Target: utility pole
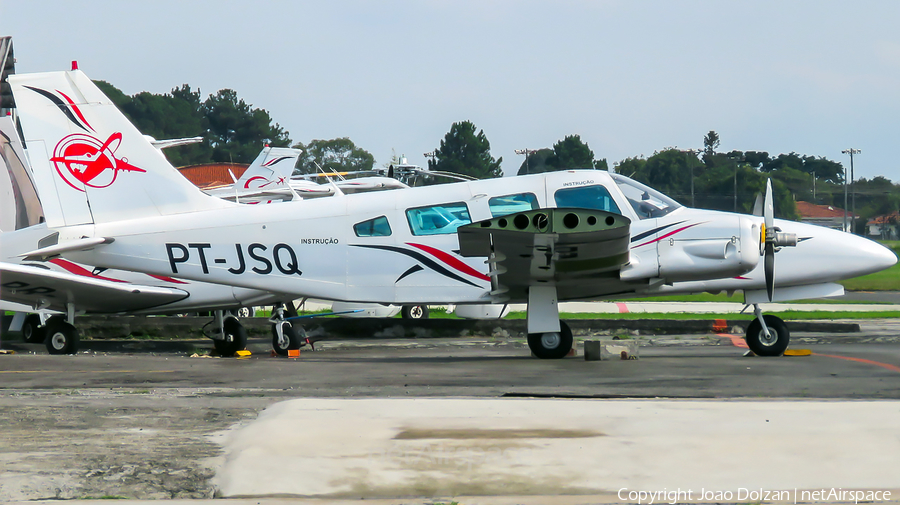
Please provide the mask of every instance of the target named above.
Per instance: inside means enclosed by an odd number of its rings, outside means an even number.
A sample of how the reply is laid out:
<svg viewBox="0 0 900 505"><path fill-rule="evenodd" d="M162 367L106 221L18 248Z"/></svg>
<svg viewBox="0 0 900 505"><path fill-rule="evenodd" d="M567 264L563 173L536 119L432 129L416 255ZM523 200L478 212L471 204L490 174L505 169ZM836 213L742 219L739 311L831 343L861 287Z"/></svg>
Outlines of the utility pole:
<svg viewBox="0 0 900 505"><path fill-rule="evenodd" d="M861 150L853 148L842 150L842 154L850 154L850 181L849 181L851 197L851 211L850 232L854 233L855 202L855 192L853 187L854 177L854 169L853 158L855 154L860 154ZM846 220L847 193L846 174L846 169L845 171L845 222ZM846 221L845 223L845 229L846 227Z"/></svg>
<svg viewBox="0 0 900 505"><path fill-rule="evenodd" d="M703 151L697 150L689 149L685 151L686 155L686 162L690 169L690 181L691 203L691 207L694 208L695 206L694 189L694 173L693 166L691 158Z"/></svg>
<svg viewBox="0 0 900 505"><path fill-rule="evenodd" d="M529 159L529 155L538 151L534 149L529 149L515 149L514 152L519 155L525 155L525 162L526 174L530 174Z"/></svg>

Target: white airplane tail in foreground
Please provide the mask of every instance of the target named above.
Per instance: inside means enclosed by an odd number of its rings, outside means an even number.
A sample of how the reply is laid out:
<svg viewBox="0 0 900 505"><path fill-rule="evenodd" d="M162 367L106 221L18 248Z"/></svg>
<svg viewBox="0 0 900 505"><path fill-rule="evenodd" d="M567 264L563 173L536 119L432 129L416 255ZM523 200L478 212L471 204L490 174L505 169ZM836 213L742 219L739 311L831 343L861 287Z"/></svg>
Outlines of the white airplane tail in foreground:
<svg viewBox="0 0 900 505"><path fill-rule="evenodd" d="M127 119L87 76L78 70L27 75L18 82L18 109L28 111L28 132L26 147L41 195L58 195L42 199L48 225L52 227L91 224L152 216L169 215L227 206L226 202L209 198L174 169L165 158ZM11 75L10 84L18 79Z"/></svg>
<svg viewBox="0 0 900 505"><path fill-rule="evenodd" d="M57 237L50 236L27 256L45 259L59 254L81 263L336 301L400 304L475 304L528 302L528 344L538 358L563 358L572 347L572 332L558 314L558 301L742 290L746 302L755 305L756 318L747 330L747 343L757 354L781 355L790 338L785 323L759 310L758 301L832 296L843 291L836 281L881 270L897 263L891 251L867 239L812 225L774 219L771 207L761 217L687 208L651 188L623 176L595 170L575 170L289 202L278 205L236 206L203 194L183 179L80 72L10 76L29 155L45 168L40 180L60 192Z"/></svg>

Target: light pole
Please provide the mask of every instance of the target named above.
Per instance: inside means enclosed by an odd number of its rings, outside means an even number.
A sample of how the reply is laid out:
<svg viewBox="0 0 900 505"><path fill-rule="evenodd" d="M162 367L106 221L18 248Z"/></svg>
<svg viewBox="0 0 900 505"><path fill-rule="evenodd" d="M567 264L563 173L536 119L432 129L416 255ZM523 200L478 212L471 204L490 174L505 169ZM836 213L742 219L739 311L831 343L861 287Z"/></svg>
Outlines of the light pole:
<svg viewBox="0 0 900 505"><path fill-rule="evenodd" d="M853 160L854 154L860 154L861 150L853 148L842 150L842 154L850 154L850 179L851 205L851 211L850 232L853 233L854 226L853 219L855 216L855 192L853 189L854 173ZM845 227L846 229L846 216L847 196L846 173L845 169Z"/></svg>
<svg viewBox="0 0 900 505"><path fill-rule="evenodd" d="M431 159L436 165L436 160L437 152L435 149L434 151L423 153L423 156L427 159Z"/></svg>
<svg viewBox="0 0 900 505"><path fill-rule="evenodd" d="M704 151L698 150L689 149L685 151L686 155L686 162L689 166L690 170L690 179L691 201L691 208L695 207L694 190L694 176L693 165L691 162L691 158Z"/></svg>
<svg viewBox="0 0 900 505"><path fill-rule="evenodd" d="M538 151L535 149L529 149L515 149L514 152L519 155L525 155L525 162L526 174L530 174L529 161L529 155Z"/></svg>
<svg viewBox="0 0 900 505"><path fill-rule="evenodd" d="M733 161L735 165L734 170L734 212L737 213L738 190L737 179L738 170L740 162L745 162L746 160L745 156L728 156Z"/></svg>

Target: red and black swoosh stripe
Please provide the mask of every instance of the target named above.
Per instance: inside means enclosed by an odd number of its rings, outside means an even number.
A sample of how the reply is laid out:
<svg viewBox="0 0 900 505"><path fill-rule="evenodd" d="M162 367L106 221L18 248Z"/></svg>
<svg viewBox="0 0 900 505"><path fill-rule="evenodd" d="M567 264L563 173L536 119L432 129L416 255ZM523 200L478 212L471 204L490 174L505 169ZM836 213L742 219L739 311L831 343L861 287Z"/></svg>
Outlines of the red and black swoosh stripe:
<svg viewBox="0 0 900 505"><path fill-rule="evenodd" d="M36 92L45 97L55 104L72 123L86 132L92 132L93 129L84 117L77 105L66 95L61 92L57 91L63 98L49 91L31 86L25 86L26 88Z"/></svg>
<svg viewBox="0 0 900 505"><path fill-rule="evenodd" d="M661 231L682 223L686 221L679 221L655 228L650 230L631 237L631 243L636 242L640 240L655 234Z"/></svg>
<svg viewBox="0 0 900 505"><path fill-rule="evenodd" d="M288 156L280 156L282 157L275 158L264 163L262 166L267 167L276 164L281 161L283 160L290 159L290 157Z"/></svg>
<svg viewBox="0 0 900 505"><path fill-rule="evenodd" d="M695 223L686 225L653 239L634 246L631 248L637 248L646 245L658 242L675 234L703 223ZM660 227L638 235L630 240L633 242L648 237L655 233L658 233L668 228L684 223L686 221L679 221L681 222L674 223Z"/></svg>
<svg viewBox="0 0 900 505"><path fill-rule="evenodd" d="M408 256L418 261L426 267L444 276L477 288L481 287L476 284L451 271L447 268L428 256L419 251L407 249L400 246L351 244L351 246L365 248L384 250L399 253ZM464 273L475 276L489 281L488 277L472 269L460 261L454 258L450 258L453 262L448 262L451 267L459 269L459 265L453 263L457 262L466 268L471 270L473 274L461 268ZM436 250L427 246L423 246L415 244L409 244L432 253ZM447 261L445 257L437 256L443 261Z"/></svg>

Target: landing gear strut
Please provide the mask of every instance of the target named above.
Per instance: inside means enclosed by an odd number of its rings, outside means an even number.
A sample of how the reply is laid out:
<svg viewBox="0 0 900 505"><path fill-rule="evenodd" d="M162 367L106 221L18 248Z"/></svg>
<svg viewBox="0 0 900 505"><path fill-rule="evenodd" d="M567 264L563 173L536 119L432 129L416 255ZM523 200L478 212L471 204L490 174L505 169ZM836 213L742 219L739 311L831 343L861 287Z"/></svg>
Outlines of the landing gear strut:
<svg viewBox="0 0 900 505"><path fill-rule="evenodd" d="M533 354L540 359L561 359L568 355L573 345L573 333L567 324L559 319L558 311L557 292L555 286L536 286L529 288L527 316L528 345Z"/></svg>
<svg viewBox="0 0 900 505"><path fill-rule="evenodd" d="M288 355L288 351L299 349L307 340L305 330L298 324L295 328L290 321L285 320L285 314L286 310L283 304L279 303L273 308L272 317L268 320L272 323L273 347L277 354L284 356Z"/></svg>
<svg viewBox="0 0 900 505"><path fill-rule="evenodd" d="M787 326L784 321L775 316L769 315L763 315L761 310L758 304L754 304L754 312L756 317L748 326L746 334L746 341L749 349L759 356L781 356L788 347L790 338L790 333Z"/></svg>

